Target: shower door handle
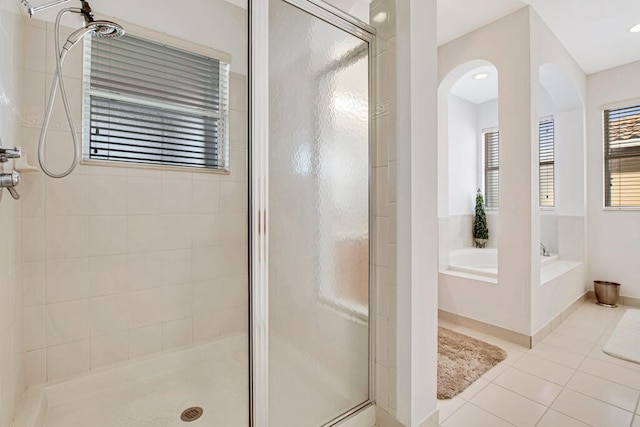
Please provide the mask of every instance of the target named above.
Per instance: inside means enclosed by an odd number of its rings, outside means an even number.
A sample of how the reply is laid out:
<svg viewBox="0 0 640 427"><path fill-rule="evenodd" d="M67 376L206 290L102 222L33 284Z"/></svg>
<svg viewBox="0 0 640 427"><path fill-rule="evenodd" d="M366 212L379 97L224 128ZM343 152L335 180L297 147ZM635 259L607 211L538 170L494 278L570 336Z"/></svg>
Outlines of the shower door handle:
<svg viewBox="0 0 640 427"><path fill-rule="evenodd" d="M20 176L17 171L13 171L10 173L0 173L0 188L7 188L13 198L17 200L21 197L20 196L15 188L19 184L20 180Z"/></svg>

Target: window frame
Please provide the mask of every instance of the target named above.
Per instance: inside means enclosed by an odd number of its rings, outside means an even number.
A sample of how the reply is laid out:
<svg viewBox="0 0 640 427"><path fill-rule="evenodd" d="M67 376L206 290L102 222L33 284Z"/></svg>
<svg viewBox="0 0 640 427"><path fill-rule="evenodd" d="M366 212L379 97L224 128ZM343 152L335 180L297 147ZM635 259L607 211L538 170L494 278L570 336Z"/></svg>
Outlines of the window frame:
<svg viewBox="0 0 640 427"><path fill-rule="evenodd" d="M608 142L607 128L608 130L607 112L614 110L621 110L633 108L640 110L640 99L634 99L625 101L613 103L601 106L602 142L602 179L601 181L603 185L602 190L602 196L603 210L608 211L636 211L640 210L640 204L627 206L611 206L608 198L610 195L607 184L611 181L608 175L608 161L611 156L607 152ZM612 156L616 158L631 157L640 159L640 144L632 150L638 152L631 156Z"/></svg>
<svg viewBox="0 0 640 427"><path fill-rule="evenodd" d="M499 210L499 190L500 186L499 173L500 168L499 153L499 141L500 137L499 132L499 127L493 127L491 128L483 129L481 132L482 158L482 175L483 183L482 187L486 210L495 211ZM494 170L498 172L497 183L497 193L498 201L497 205L490 204L489 193L487 192L488 180L487 178L489 169L487 165L487 159L488 155L486 139L486 134L497 133L498 136L497 141L498 148L497 165L495 168L491 168L491 172Z"/></svg>
<svg viewBox="0 0 640 427"><path fill-rule="evenodd" d="M538 173L539 207L541 210L550 211L555 209L555 196L556 192L555 177L555 125L555 119L553 115L541 117L538 122ZM500 186L499 173L500 168L499 153L499 143L500 139L499 132L499 127L482 129L481 134L483 183L482 187L485 201L485 208L488 210L499 210L499 190ZM552 144L553 148L553 160L544 164L552 164L553 190L553 206L540 206L540 166L543 164L540 159L541 149L540 127L542 123L548 121L552 122L553 136ZM488 173L487 160L488 155L486 135L492 133L498 133L497 141L498 149L497 166L491 169L491 171L498 170L498 202L495 206L489 203L490 199L487 190Z"/></svg>
<svg viewBox="0 0 640 427"><path fill-rule="evenodd" d="M556 143L556 136L555 119L553 115L548 115L550 116L541 117L538 123L538 155L539 159L538 164L538 172L539 208L542 210L555 210L556 204L555 205L556 185L555 155ZM553 205L549 206L542 206L541 204L541 191L540 193L541 185L541 175L540 173L543 163L540 158L541 154L541 140L540 136L541 126L543 122L549 122L549 120L552 124L553 137L552 142L552 150L553 156L551 161L544 162L545 165L552 165L553 202Z"/></svg>
<svg viewBox="0 0 640 427"><path fill-rule="evenodd" d="M216 144L221 150L221 156L218 160L219 168L199 167L195 166L100 159L90 158L91 106L91 96L103 98L106 92L91 89L91 63L92 37L85 37L83 41L82 100L82 143L81 164L113 167L145 169L182 171L194 173L208 173L229 175L230 171L229 157L230 151L230 109L231 95L230 91L231 69L231 55L222 51L126 22L121 22L128 35L154 43L160 44L170 48L215 59L227 66L226 77L227 95L225 108L219 113L199 109L198 112L204 116L220 119L223 123L224 131L222 136ZM168 107L161 103L114 93L107 93L107 97L117 102L129 102L148 107L164 109L168 112L194 112L195 109L182 108L178 105Z"/></svg>

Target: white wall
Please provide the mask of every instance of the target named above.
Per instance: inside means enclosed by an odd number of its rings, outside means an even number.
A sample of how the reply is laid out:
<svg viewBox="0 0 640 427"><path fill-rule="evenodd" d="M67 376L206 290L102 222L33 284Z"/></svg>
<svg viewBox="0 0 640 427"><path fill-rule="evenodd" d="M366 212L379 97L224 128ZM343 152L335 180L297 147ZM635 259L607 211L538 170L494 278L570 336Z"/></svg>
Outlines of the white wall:
<svg viewBox="0 0 640 427"><path fill-rule="evenodd" d="M579 66L536 13L531 13L532 41L532 81L535 86L545 88L540 94L535 113L540 117L553 113L555 121L556 205L553 211L540 212L531 231L546 245L549 240L549 248L552 252L556 244L560 258L579 262L560 261L566 264L565 273L554 280L533 286L531 295L532 313L532 333L537 332L584 294L586 269L583 264L585 249L585 213L584 209L585 189L585 164L584 101L586 97L586 76ZM534 182L535 205L538 206L537 182ZM538 141L537 127L533 136Z"/></svg>
<svg viewBox="0 0 640 427"><path fill-rule="evenodd" d="M482 130L498 127L498 105L497 98L477 105L462 99L454 95L448 94L448 112L446 121L448 128L448 140L446 146L448 161L448 225L443 231L443 235L448 235L448 250L452 250L474 246L473 235L473 217L475 210L476 189L483 187L483 151ZM489 229L489 240L486 247L497 247L497 211L487 210L487 221ZM446 257L440 261L446 263Z"/></svg>
<svg viewBox="0 0 640 427"><path fill-rule="evenodd" d="M222 0L191 0L187 3L173 1L139 0L134 2L127 0L92 0L91 5L96 19L121 20L135 24L187 40L231 54L232 58L231 71L246 75L248 58L247 47L247 10ZM37 13L36 19L54 22L60 7ZM81 21L73 15L67 15L63 22L70 26L81 26Z"/></svg>
<svg viewBox="0 0 640 427"><path fill-rule="evenodd" d="M391 415L396 416L398 405L398 363L397 352L398 320L396 303L398 291L396 252L397 248L397 168L397 120L396 111L393 107L397 91L397 83L395 65L397 60L396 51L392 48L396 42L396 0L375 0L371 6L371 17L383 11L389 18L382 22L372 22L377 31L378 50L376 59L377 75L381 89L376 92L376 147L374 163L374 211L375 231L373 237L375 244L375 290L377 290L375 311L376 339L375 361L376 383L376 404Z"/></svg>
<svg viewBox="0 0 640 427"><path fill-rule="evenodd" d="M541 94L538 108L540 117L547 115L549 110L553 113L555 121L555 179L556 205L553 211L543 211L540 217L541 241L553 250L554 246L562 259L584 261L586 248L585 244L586 228L585 223L586 177L585 151L586 147L585 114L585 101L587 97L586 75L538 15L534 13L532 17L532 47L536 61L537 79L544 90ZM557 227L555 242L550 227ZM555 221L548 216L556 216Z"/></svg>
<svg viewBox="0 0 640 427"><path fill-rule="evenodd" d="M620 102L624 105L632 105L640 103L640 82L637 77L640 73L640 62L634 62L623 66L593 74L588 77L588 108L587 113L588 149L587 153L588 189L588 243L589 281L596 280L614 281L621 284L621 294L629 297L640 298L640 271L637 267L637 261L640 257L640 210L604 210L603 173L602 109L609 104Z"/></svg>
<svg viewBox="0 0 640 427"><path fill-rule="evenodd" d="M567 76L579 99L584 99L584 74L532 9L527 7L440 47L439 52L439 71L442 82L457 66L479 60L488 61L497 67L499 78L498 116L496 121L495 110L478 108L478 129L485 129L499 125L501 134L500 153L500 208L497 216L500 238L497 244L499 269L498 283L473 290L448 284L448 279L441 278L439 302L441 308L458 314L475 313L474 318L527 334L532 332L534 311L544 306L538 287L540 283L539 246L541 234L553 242L553 235L562 235L565 242L571 239L582 241L584 228L567 219L567 225L551 215L541 220L538 197L538 124L540 116L554 109L552 104L560 104L553 94L540 90L539 66L548 63L558 64ZM563 133L572 135L570 143L561 150L563 159L582 159L584 154L580 147L579 130L573 133L564 128ZM563 181L574 186L563 190L584 194L584 186L580 187L580 160L575 167L571 168L571 178ZM500 309L478 312L472 307L486 297L486 308L500 300ZM580 252L574 246L569 252ZM570 125L581 128L579 122Z"/></svg>
<svg viewBox="0 0 640 427"><path fill-rule="evenodd" d="M23 341L21 269L21 243L22 227L21 214L22 202L14 200L5 189L0 189L2 196L0 203L0 427L8 427L13 418L18 400L24 388L24 374L22 353ZM18 12L18 2L5 2L0 3L0 51L3 55L0 59L0 137L4 148L20 145L21 133L19 125L20 119L20 89L22 81L22 60L20 56L23 46L21 35L21 17ZM12 171L12 162L5 164L4 173ZM22 192L22 188L18 186L18 191Z"/></svg>
<svg viewBox="0 0 640 427"><path fill-rule="evenodd" d="M132 166L81 164L69 177L57 180L32 172L23 174L23 246L25 299L24 303L26 380L29 385L84 372L111 364L228 334L247 331L247 286L246 79L242 74L232 73L230 84L230 175ZM32 164L37 164L36 147L53 70L53 25L37 19L25 19L24 73L29 85L25 87L23 99L23 147ZM52 118L47 156L51 170L61 170L70 162L71 137L61 107L57 102ZM65 79L77 128L81 128L82 49L79 45L69 55L64 67ZM194 16L185 9L166 30L189 26ZM157 5L152 17L168 21L174 11ZM240 26L235 29L239 39L247 32ZM146 21L139 24L155 26L159 23ZM136 18L125 13L127 22Z"/></svg>
<svg viewBox="0 0 640 427"><path fill-rule="evenodd" d="M487 101L477 106L476 142L477 162L477 178L478 187L484 189L484 142L482 136L483 131L499 128L499 105L498 98ZM487 225L489 232L489 238L485 247L497 248L499 243L499 219L500 209L486 208L487 220Z"/></svg>
<svg viewBox="0 0 640 427"><path fill-rule="evenodd" d="M483 131L499 127L499 113L498 98L493 99L478 105L477 108L476 145L476 150L479 150L479 154L482 155L482 139L481 134ZM483 170L479 170L480 177L482 178ZM483 159L479 158L479 162L483 162Z"/></svg>
<svg viewBox="0 0 640 427"><path fill-rule="evenodd" d="M433 201L438 199L438 175L437 92L438 88L437 67L436 0L397 0L397 59L396 70L398 78L397 114L398 118L397 139L397 239L398 292L397 296L398 328L398 419L409 427L422 426L437 410L436 390L437 380L437 310L438 233L438 205Z"/></svg>
<svg viewBox="0 0 640 427"><path fill-rule="evenodd" d="M476 127L477 115L477 109L475 105L450 93L448 106L449 110L448 116L449 136L448 148L449 164L449 216L473 214L475 205L475 198L477 186L477 144L478 136Z"/></svg>
<svg viewBox="0 0 640 427"><path fill-rule="evenodd" d="M532 126L532 94L529 86L522 83L531 80L530 62L529 9L525 8L444 45L439 47L439 73L441 82L455 67L478 59L491 62L498 69L499 89L498 100L501 137L500 152L500 214L498 220L501 238L498 244L499 279L498 283L500 298L487 303L487 307L500 302L500 310L486 310L494 313L499 312L500 319L491 319L491 323L524 333L530 330L530 307L529 296L531 283L537 283L538 262L533 269L531 232L532 216L532 154L531 144ZM461 308L455 295L449 294L446 299L441 285L440 307L458 314Z"/></svg>

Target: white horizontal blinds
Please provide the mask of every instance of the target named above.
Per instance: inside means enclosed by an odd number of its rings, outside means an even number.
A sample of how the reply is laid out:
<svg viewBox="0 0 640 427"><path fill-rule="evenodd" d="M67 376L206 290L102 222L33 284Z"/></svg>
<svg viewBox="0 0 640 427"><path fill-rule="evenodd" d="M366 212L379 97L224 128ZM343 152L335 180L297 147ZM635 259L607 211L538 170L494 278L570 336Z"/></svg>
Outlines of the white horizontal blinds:
<svg viewBox="0 0 640 427"><path fill-rule="evenodd" d="M228 65L215 59L132 36L127 35L117 39L92 38L90 67L89 136L89 159L217 169L226 169L226 154L228 119Z"/></svg>
<svg viewBox="0 0 640 427"><path fill-rule="evenodd" d="M499 204L499 130L493 131L486 131L483 133L484 145L484 156L485 188L485 204L487 208L498 208Z"/></svg>
<svg viewBox="0 0 640 427"><path fill-rule="evenodd" d="M554 145L554 122L553 118L549 118L540 120L539 129L539 203L540 207L554 207L555 203Z"/></svg>
<svg viewBox="0 0 640 427"><path fill-rule="evenodd" d="M605 169L605 206L612 207L640 207L640 105L634 106L604 111L604 147Z"/></svg>

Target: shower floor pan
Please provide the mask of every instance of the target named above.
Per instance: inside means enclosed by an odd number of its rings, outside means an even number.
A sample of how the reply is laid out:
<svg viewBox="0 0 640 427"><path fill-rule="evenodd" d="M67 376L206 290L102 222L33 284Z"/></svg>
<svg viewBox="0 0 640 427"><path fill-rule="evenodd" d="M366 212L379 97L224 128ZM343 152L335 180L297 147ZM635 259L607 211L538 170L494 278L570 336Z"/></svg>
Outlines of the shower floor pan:
<svg viewBox="0 0 640 427"><path fill-rule="evenodd" d="M245 427L249 425L248 347L246 334L240 334L108 368L86 375L48 384L31 387L26 394L13 427L174 427L183 425L191 427L206 426ZM307 419L319 425L344 411L348 407L358 405L366 400L366 395L350 389L343 379L325 369L312 357L275 338L270 356L270 395L281 397L271 410L272 422L281 427L300 427L294 420ZM180 420L182 412L190 407L201 407L204 411L201 418L187 423Z"/></svg>
<svg viewBox="0 0 640 427"><path fill-rule="evenodd" d="M247 336L243 334L223 338L145 359L104 369L92 374L42 386L36 386L28 390L14 427L138 427L213 426L246 427L248 423L248 363ZM195 421L184 423L180 419L183 410L196 406L205 409L202 417Z"/></svg>

